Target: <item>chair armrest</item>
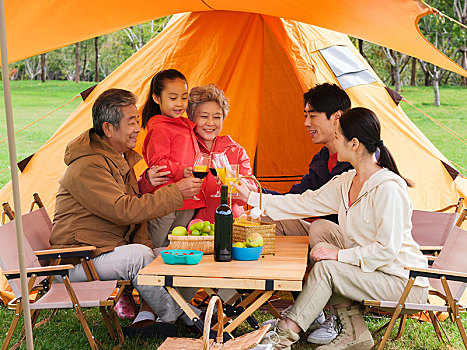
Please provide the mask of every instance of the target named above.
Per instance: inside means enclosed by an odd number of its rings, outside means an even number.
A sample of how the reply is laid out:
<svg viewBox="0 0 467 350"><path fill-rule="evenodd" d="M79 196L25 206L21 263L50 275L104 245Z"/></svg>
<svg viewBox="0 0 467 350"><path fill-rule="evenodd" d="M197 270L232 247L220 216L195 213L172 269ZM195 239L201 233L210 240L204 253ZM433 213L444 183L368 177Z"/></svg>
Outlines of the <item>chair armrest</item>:
<svg viewBox="0 0 467 350"><path fill-rule="evenodd" d="M422 251L441 251L443 247L444 246L419 246L419 250Z"/></svg>
<svg viewBox="0 0 467 350"><path fill-rule="evenodd" d="M60 265L41 267L27 268L26 271L28 278L33 274L39 276L62 275L67 275L70 269L74 268L74 266L70 264L65 265ZM7 279L14 279L20 277L20 273L19 268L15 270L9 270L3 271L3 273Z"/></svg>
<svg viewBox="0 0 467 350"><path fill-rule="evenodd" d="M39 260L54 259L60 258L81 257L89 257L91 252L92 251L98 249L94 246L83 246L79 247L70 247L54 249L40 250L33 253L37 256Z"/></svg>
<svg viewBox="0 0 467 350"><path fill-rule="evenodd" d="M460 272L428 268L408 267L403 268L409 270L411 277L415 277L419 276L439 279L444 276L446 279L451 280L462 282L467 282L467 273Z"/></svg>

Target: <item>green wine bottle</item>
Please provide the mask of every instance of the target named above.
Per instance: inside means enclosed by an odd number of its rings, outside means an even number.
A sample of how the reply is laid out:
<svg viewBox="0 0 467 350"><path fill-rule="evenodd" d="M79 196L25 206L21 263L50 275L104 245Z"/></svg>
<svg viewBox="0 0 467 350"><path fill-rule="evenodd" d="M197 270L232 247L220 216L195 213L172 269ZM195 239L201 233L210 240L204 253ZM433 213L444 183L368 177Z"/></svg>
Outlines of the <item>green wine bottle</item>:
<svg viewBox="0 0 467 350"><path fill-rule="evenodd" d="M227 205L228 189L228 185L221 185L221 198L220 205L215 212L215 224L214 247L214 260L220 262L226 262L231 261L233 218L232 209Z"/></svg>

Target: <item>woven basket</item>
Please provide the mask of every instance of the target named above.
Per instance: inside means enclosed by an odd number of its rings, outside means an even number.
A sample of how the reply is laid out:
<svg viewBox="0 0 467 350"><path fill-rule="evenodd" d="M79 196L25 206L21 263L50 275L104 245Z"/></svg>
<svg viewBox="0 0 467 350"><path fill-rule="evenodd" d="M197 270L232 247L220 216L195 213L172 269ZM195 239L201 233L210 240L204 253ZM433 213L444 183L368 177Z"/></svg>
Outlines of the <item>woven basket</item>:
<svg viewBox="0 0 467 350"><path fill-rule="evenodd" d="M183 236L176 236L169 234L168 236L170 243L170 249L178 249L199 250L206 254L213 254L214 250L214 236L195 236L191 235Z"/></svg>
<svg viewBox="0 0 467 350"><path fill-rule="evenodd" d="M260 343L262 339L269 329L270 325L264 326L259 329L223 343L223 337L222 337L224 329L223 324L223 306L219 296L213 296L210 301L207 310L204 325L203 337L201 339L185 338L167 338L158 349L161 350L216 350L220 349L225 350L246 350L251 349ZM214 308L217 303L217 318L219 322L216 341L209 339L209 335L211 327L211 319L213 314Z"/></svg>
<svg viewBox="0 0 467 350"><path fill-rule="evenodd" d="M276 225L261 222L259 226L245 226L241 225L233 224L233 235L232 242L244 242L247 236L251 233L260 233L263 237L263 246L262 255L275 255L275 237ZM260 196L259 209L262 210L262 189L260 184L255 177L251 176L242 176L233 183L235 183L244 178L248 178L254 180L258 187ZM232 197L230 197L230 206L232 206Z"/></svg>

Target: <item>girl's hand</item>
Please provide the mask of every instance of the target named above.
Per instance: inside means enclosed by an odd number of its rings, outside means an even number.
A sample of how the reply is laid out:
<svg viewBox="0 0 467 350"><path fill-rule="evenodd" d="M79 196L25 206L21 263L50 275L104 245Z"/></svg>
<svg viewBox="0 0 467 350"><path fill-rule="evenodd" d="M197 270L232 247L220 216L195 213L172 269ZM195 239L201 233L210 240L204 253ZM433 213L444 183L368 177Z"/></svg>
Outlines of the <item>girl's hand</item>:
<svg viewBox="0 0 467 350"><path fill-rule="evenodd" d="M147 180L150 184L151 186L156 187L167 183L169 179L168 179L167 175L170 174L170 171L160 171L168 167L164 165L161 166L155 165L153 166L147 170L145 175Z"/></svg>
<svg viewBox="0 0 467 350"><path fill-rule="evenodd" d="M319 248L314 251L313 252L311 257L313 261L317 262L323 260L338 260L338 249L326 248L322 247L320 248Z"/></svg>
<svg viewBox="0 0 467 350"><path fill-rule="evenodd" d="M248 202L248 200L250 193L251 192L249 188L246 184L246 181L242 181L242 180L234 184L231 181L230 184L232 184L238 191L239 197L236 198L246 203Z"/></svg>
<svg viewBox="0 0 467 350"><path fill-rule="evenodd" d="M185 178L190 177L192 176L193 172L193 168L189 166L184 169L183 174Z"/></svg>

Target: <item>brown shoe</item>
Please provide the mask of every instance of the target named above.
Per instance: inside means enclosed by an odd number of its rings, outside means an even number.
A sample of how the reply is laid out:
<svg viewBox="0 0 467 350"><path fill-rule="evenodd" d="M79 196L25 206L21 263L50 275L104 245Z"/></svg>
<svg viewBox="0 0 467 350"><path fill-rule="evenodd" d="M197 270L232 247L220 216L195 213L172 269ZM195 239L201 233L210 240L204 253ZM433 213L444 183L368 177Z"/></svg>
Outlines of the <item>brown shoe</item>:
<svg viewBox="0 0 467 350"><path fill-rule="evenodd" d="M128 337L133 337L150 338L157 337L161 338L170 337L175 337L177 334L177 327L173 324L169 323L157 322L149 320L144 320L134 323L129 326L122 328L123 334Z"/></svg>
<svg viewBox="0 0 467 350"><path fill-rule="evenodd" d="M338 317L338 320L342 328L338 336L331 342L329 344L317 347L316 350L364 350L371 349L374 344L374 342L370 332L367 327L360 310L359 306L352 306L347 308L335 309Z"/></svg>

